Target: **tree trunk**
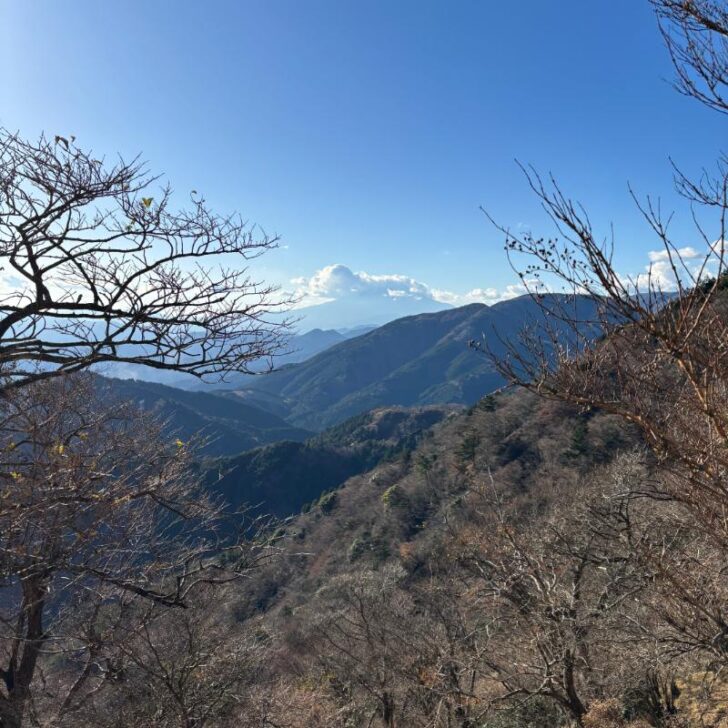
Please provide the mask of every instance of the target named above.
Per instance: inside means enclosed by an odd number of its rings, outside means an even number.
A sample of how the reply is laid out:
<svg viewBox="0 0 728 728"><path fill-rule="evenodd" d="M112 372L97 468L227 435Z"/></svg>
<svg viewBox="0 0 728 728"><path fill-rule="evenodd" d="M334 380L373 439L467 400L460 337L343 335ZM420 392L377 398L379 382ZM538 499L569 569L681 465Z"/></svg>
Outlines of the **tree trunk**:
<svg viewBox="0 0 728 728"><path fill-rule="evenodd" d="M395 716L394 701L392 695L387 690L383 694L381 699L382 703L382 716L384 725L388 728L395 728Z"/></svg>
<svg viewBox="0 0 728 728"><path fill-rule="evenodd" d="M37 662L44 639L43 626L43 614L45 591L45 579L39 575L32 575L22 582L23 597L23 611L25 628L18 638L10 665L4 676L8 696L0 704L0 728L22 728L23 721Z"/></svg>
<svg viewBox="0 0 728 728"><path fill-rule="evenodd" d="M582 725L582 719L587 710L578 695L575 684L573 657L573 653L569 652L565 656L563 676L564 687L567 697L568 707L578 725Z"/></svg>

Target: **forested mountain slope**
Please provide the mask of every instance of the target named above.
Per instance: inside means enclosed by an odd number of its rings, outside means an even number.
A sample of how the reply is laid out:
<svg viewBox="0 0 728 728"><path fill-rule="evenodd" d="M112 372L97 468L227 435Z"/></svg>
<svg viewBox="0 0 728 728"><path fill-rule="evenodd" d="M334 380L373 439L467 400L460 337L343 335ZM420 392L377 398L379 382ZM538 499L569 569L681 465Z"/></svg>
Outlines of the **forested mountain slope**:
<svg viewBox="0 0 728 728"><path fill-rule="evenodd" d="M241 623L264 616L265 632L270 642L270 664L259 680L275 679L278 698L276 717L297 716L290 726L364 725L373 714L384 723L391 710L393 725L430 726L434 714L451 715L452 724L510 728L561 725L558 709L539 692L540 680L518 666L527 659L543 670L535 636L542 632L560 649L554 630L567 630L569 623L548 617L570 590L568 557L549 553L542 533L591 496L591 483L607 483L619 467L639 469L642 465L620 465L620 457L639 461L642 455L630 455L639 444L638 436L614 416L582 412L520 392L488 397L467 412L452 417L428 432L417 448L354 477L284 527L283 558L270 563L231 603ZM523 613L508 611L508 598L493 601L492 590L524 589L523 600L539 598L520 559L532 558L537 578L557 579L555 593ZM523 691L526 701L489 702L506 691L502 681ZM639 674L624 668L625 686L639 686ZM528 538L519 556L508 539ZM607 619L588 635L597 644ZM497 716L492 723L478 718L494 711ZM572 640L566 631L558 640Z"/></svg>
<svg viewBox="0 0 728 728"><path fill-rule="evenodd" d="M337 345L303 363L286 367L247 384L239 394L245 401L265 407L275 403L291 423L301 427L319 430L376 407L392 405L415 406L426 404L457 403L469 405L504 383L487 358L468 347L468 342L484 340L496 354L504 352L503 341L515 342L526 326L543 324L543 313L539 303L527 295L488 307L480 304L399 319L357 338ZM552 299L577 310L579 317L588 319L596 304L593 299L552 295Z"/></svg>
<svg viewBox="0 0 728 728"><path fill-rule="evenodd" d="M281 518L297 514L301 509L319 501L329 491L336 488L354 475L369 470L385 460L394 458L415 447L425 431L447 417L456 415L460 408L453 405L432 406L408 409L399 407L377 409L351 419L304 442L285 441L254 449L231 458L221 458L210 464L211 478L216 478L216 473L223 473L222 478L212 486L230 507L252 506L255 511Z"/></svg>
<svg viewBox="0 0 728 728"><path fill-rule="evenodd" d="M523 390L488 396L468 410L454 415L425 432L416 448L407 448L397 457L347 481L320 504L293 521L288 529L290 542L316 555L308 566L315 564L315 584L322 585L322 573L331 576L354 569L353 563L376 569L390 560L399 561L402 544L408 543L408 553L417 543L428 550L449 531L448 520L463 507L463 499L476 487L496 488L491 494L518 503L519 519L531 519L574 498L584 477L606 465L621 453L639 445L637 434L617 417L596 413L581 413L569 406L541 399ZM296 578L307 584L311 574L305 568Z"/></svg>

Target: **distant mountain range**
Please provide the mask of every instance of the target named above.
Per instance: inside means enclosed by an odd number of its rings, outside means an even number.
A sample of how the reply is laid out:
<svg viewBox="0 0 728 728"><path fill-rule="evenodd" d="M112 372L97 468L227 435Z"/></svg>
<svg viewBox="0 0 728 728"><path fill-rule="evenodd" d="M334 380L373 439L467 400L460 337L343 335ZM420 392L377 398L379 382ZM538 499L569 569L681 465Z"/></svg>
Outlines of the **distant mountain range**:
<svg viewBox="0 0 728 728"><path fill-rule="evenodd" d="M288 364L303 362L334 345L364 334L372 330L374 326L360 326L352 329L337 330L331 329L313 329L302 334L298 334L290 338L286 353L276 356L273 363L276 369ZM189 389L208 391L240 388L257 376L240 374L228 376L227 381L207 384L200 382L195 382Z"/></svg>
<svg viewBox="0 0 728 728"><path fill-rule="evenodd" d="M238 388L256 375L243 374L231 375L225 381L202 382L193 376L178 373L152 369L141 365L116 363L102 366L97 369L97 373L109 378L155 382L169 386L183 389L207 391ZM274 358L273 367L277 368L287 364L302 362L336 344L371 331L374 325L362 325L350 328L321 330L316 328L290 336L284 352ZM268 361L260 361L251 363L252 370L267 371Z"/></svg>
<svg viewBox="0 0 728 728"><path fill-rule="evenodd" d="M477 304L399 319L353 339L339 343L304 362L287 366L247 383L235 393L243 402L273 411L298 427L321 430L376 407L396 405L409 406L449 403L471 404L503 384L503 380L486 356L467 348L468 341L484 338L495 353L505 353L503 341L516 342L525 325L543 323L543 313L539 303L527 295L489 306ZM587 297L568 297L552 294L547 297L554 304L568 302L581 319L594 318L597 302Z"/></svg>
<svg viewBox="0 0 728 728"><path fill-rule="evenodd" d="M381 408L454 404L471 405L504 383L488 358L468 347L468 341L484 339L495 353L505 353L503 341L516 342L525 325L535 325L543 315L539 303L526 296L489 306L478 304L402 318L360 335L317 329L296 337L296 351L290 354L294 361L271 373L240 378L229 385L238 389L210 389L194 391L131 379L105 379L111 395L136 401L169 421L170 432L186 441L200 430L209 440L203 454L210 456L228 456L281 441L302 442L319 432L374 409ZM570 299L580 319L593 318L597 303L584 296Z"/></svg>
<svg viewBox="0 0 728 728"><path fill-rule="evenodd" d="M346 296L329 302L297 309L294 314L301 317L301 326L305 329L313 328L342 330L366 326L380 326L400 318L430 312L444 311L453 308L450 304L439 302L432 299L408 295L404 296L385 295L381 292L367 292L350 293Z"/></svg>

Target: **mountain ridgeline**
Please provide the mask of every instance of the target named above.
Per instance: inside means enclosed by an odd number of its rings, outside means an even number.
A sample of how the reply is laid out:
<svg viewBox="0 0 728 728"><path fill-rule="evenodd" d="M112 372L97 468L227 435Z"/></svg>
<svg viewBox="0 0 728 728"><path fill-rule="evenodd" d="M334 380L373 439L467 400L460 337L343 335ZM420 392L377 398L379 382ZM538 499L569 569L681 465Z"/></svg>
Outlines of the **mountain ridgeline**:
<svg viewBox="0 0 728 728"><path fill-rule="evenodd" d="M543 301L536 301L527 295L489 306L478 304L398 319L363 335L338 344L302 363L287 366L249 382L234 394L249 404L274 411L295 426L311 430L321 430L377 407L393 406L416 406L451 403L472 405L480 398L502 386L504 381L486 356L467 347L470 340L483 341L496 355L505 354L506 342L513 345L526 326L544 324ZM594 320L598 304L591 298L552 294L546 297L553 305L567 304L579 320ZM566 328L557 321L550 324L566 333Z"/></svg>
<svg viewBox="0 0 728 728"><path fill-rule="evenodd" d="M253 362L250 368L260 373L267 371L271 363L276 370L280 367L305 361L335 345L366 333L374 328L373 326L360 326L354 328L341 330L316 328L303 333L292 336L284 350L273 358L273 362L263 361ZM244 386L256 378L257 374L234 374L227 377L225 382L212 383L196 382L187 385L189 389L206 391L235 389Z"/></svg>

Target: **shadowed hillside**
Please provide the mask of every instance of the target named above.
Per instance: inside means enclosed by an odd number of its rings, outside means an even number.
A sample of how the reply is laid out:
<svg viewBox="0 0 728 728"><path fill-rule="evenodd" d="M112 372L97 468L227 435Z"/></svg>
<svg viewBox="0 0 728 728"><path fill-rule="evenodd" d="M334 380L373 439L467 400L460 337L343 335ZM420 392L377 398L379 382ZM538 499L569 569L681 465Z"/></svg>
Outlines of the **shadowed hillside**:
<svg viewBox="0 0 728 728"><path fill-rule="evenodd" d="M200 433L208 441L202 452L206 455L231 455L259 446L283 440L304 441L311 433L303 429L293 426L269 411L249 405L238 399L234 399L210 392L193 392L151 382L99 378L101 386L107 388L109 396L138 403L144 408L153 411L168 422L170 437L178 437L185 441Z"/></svg>
<svg viewBox="0 0 728 728"><path fill-rule="evenodd" d="M428 406L412 409L397 407L375 410L351 419L304 442L285 441L252 450L233 458L224 458L212 464L213 471L226 473L214 489L234 508L246 505L253 506L256 511L280 517L287 517L316 502L352 476L375 467L380 462L403 454L413 449L426 430L459 410L458 406Z"/></svg>

